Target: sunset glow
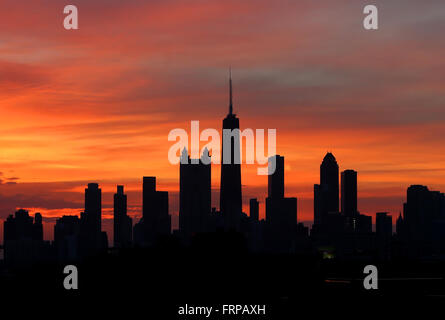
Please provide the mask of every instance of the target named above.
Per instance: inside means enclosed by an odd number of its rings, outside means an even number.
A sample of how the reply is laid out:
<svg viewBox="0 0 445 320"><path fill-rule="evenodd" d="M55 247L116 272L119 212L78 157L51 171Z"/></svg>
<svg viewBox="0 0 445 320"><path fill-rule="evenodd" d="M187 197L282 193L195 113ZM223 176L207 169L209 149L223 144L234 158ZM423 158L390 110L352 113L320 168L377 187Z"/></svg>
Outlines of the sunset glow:
<svg viewBox="0 0 445 320"><path fill-rule="evenodd" d="M201 128L222 129L222 120L228 112L228 67L232 68L234 95L234 111L239 118L241 128L277 129L277 153L285 157L285 195L298 198L298 220L309 223L313 218L313 185L319 182L319 165L328 150L335 155L341 170L353 169L358 172L358 209L362 214L372 215L379 211L389 211L394 219L402 209L407 187L412 184L423 184L434 190L445 191L445 60L444 21L440 15L445 9L444 1L428 1L420 18L414 1L390 1L376 1L383 13L381 30L369 33L362 28L363 1L268 1L264 0L230 1L129 0L76 1L79 11L79 30L67 31L62 26L64 4L50 0L31 1L26 11L16 1L6 0L0 6L0 219L4 219L18 208L28 208L31 214L41 211L45 222L45 239L52 239L54 218L67 214L78 214L83 210L84 190L88 182L98 182L103 192L103 219L112 219L112 202L117 184L123 184L128 195L128 212L137 221L141 215L142 176L156 176L159 190L169 191L170 213L174 216L172 225L177 227L179 179L179 167L168 163L168 150L173 143L166 139L173 128L189 129L191 120L199 120ZM256 175L256 166L242 165L242 175L244 212L248 213L249 198L256 197L260 200L260 218L264 217L264 202L268 177ZM212 205L219 207L220 166L212 166ZM111 221L104 221L104 227L112 240Z"/></svg>

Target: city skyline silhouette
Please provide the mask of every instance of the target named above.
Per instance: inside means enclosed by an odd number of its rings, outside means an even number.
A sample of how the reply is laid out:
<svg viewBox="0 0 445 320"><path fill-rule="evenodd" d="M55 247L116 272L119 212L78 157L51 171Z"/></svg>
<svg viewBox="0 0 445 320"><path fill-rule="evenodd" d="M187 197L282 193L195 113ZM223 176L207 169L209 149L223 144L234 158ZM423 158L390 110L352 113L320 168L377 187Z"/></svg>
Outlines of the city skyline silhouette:
<svg viewBox="0 0 445 320"><path fill-rule="evenodd" d="M341 170L333 153L327 152L320 165L320 181L314 184L313 207L313 224L309 227L304 225L298 215L298 197L287 197L285 179L285 157L278 154L269 157L269 174L267 178L267 194L264 219L259 219L259 203L256 196L249 199L249 216L243 211L242 200L241 164L235 158L238 152L234 148L242 148L234 142L241 136L236 135L229 140L232 158L230 164L221 164L219 207L212 207L211 162L202 160L211 156L205 148L199 160L191 159L186 148L181 151L179 167L179 224L178 228L172 228L172 218L169 208L169 192L158 190L156 176L144 176L142 182L142 215L138 221L133 221L127 214L127 196L124 192L124 186L118 184L114 195L113 218L113 235L108 234L102 227L102 191L98 183L90 182L85 189L84 210L78 215L64 215L56 220L53 242L45 241L41 213L36 213L33 219L26 210L20 209L14 215L10 214L3 224L4 258L7 264L17 265L55 259L59 261L82 260L96 255L110 247L121 249L136 247L155 247L162 238L173 236L186 246L194 243L194 239L206 234L235 233L244 238L249 252L271 252L288 254L308 250L308 245L320 251L320 246L333 246L328 250L322 249L323 255L341 258L348 256L354 257L361 252L379 259L390 260L393 256L414 258L425 255L440 254L445 248L445 195L439 191L429 190L427 186L410 185L407 191L407 199L403 206L403 211L396 218L396 233L393 235L393 219L388 211L381 210L375 214L375 224L372 216L360 213L358 202L358 172L351 169ZM240 121L233 112L232 76L230 71L229 82L229 111L222 124L222 129L240 129Z"/></svg>
<svg viewBox="0 0 445 320"><path fill-rule="evenodd" d="M236 165L234 159L234 137L231 142L232 165L207 165L201 164L189 166L197 169L201 167L208 171L205 186L207 194L206 214L218 210L222 215L233 216L225 222L225 230L238 230L242 213L247 213L251 211L250 204L252 199L261 199L258 203L258 220L267 220L268 199L273 191L272 185L276 179L282 185L274 198L284 197L284 179L285 171L284 158L277 154L278 173L263 177L267 184L266 188L256 193L251 192L243 197L241 196L242 190L241 175L241 167L248 168L246 164ZM349 219L354 219L359 216L360 186L357 171L340 168L334 155L329 150L324 157L320 167L320 183L314 183L314 191L312 199L313 205L312 219L308 219L307 215L302 219L299 212L299 222L304 222L305 226L310 229L324 219L329 212L340 212ZM113 195L115 204L107 211L111 212L113 227L109 222L104 231L110 244L118 240L120 236L115 233L127 233L125 242L132 243L134 234L133 228L141 218L145 216L142 202L136 211L133 207L133 216L127 215L127 194L122 193L124 186L117 183L117 193ZM168 224L169 233L181 228L181 195L180 191L177 197L171 197L171 190L165 190L165 194L170 193L170 200L166 200L166 205L170 208L173 201L174 212L167 210L171 220ZM233 112L233 97L232 72L230 68L229 81L229 111L223 122L222 129L244 129L239 125L239 120ZM402 201L399 211L391 211L381 206L374 212L365 212L365 215L372 219L371 226L375 228L378 212L388 212L393 226L391 230L395 231L396 223L404 210ZM56 220L52 222L43 222L46 240L54 240L52 231L47 230L54 228ZM101 223L105 220L110 220L110 216L104 219L101 196L98 205L98 210L102 213L96 229L102 230ZM124 227L116 223L115 214L116 210L122 211L124 222L129 227ZM80 218L88 206L85 202L84 210L52 217L54 219L73 214ZM221 168L219 182L216 186L212 181L215 177L210 174L219 168ZM40 211L17 207L17 209L30 211L41 216ZM94 182L88 182L88 188L98 188L98 184ZM324 196L326 200L326 205L321 207L317 205ZM190 159L188 152L185 148L180 156ZM116 199L119 195L124 198L122 204L117 204ZM143 177L143 184L150 179L156 179L155 175L153 178ZM191 175L199 177L200 173L197 171ZM302 210L295 204L295 212ZM181 165L179 172L188 167ZM128 229L131 224L131 230L121 231L121 228ZM216 189L229 191L222 192L216 193ZM52 218L43 216L43 220L50 220ZM180 181L179 186L181 191L182 183ZM85 213L86 218L92 216ZM202 226L199 230L205 231ZM299 194L293 194L296 198ZM114 208L113 213L109 210ZM280 178L275 178L278 174Z"/></svg>
<svg viewBox="0 0 445 320"><path fill-rule="evenodd" d="M444 125L442 73L443 67L441 34L443 3L435 1L419 10L415 2L397 1L375 3L387 17L383 30L368 32L363 29L362 3L318 3L285 1L279 5L251 2L241 4L234 2L185 5L176 0L166 3L135 1L115 4L102 13L99 5L80 0L79 7L84 13L79 30L69 32L61 25L62 11L55 2L43 6L33 2L24 11L21 4L6 0L10 15L3 17L3 27L0 31L6 51L0 53L1 83L1 101L0 217L2 221L18 208L28 208L32 213L40 212L51 230L56 217L66 214L79 214L83 207L83 188L90 182L100 182L103 194L104 227L111 231L113 199L117 183L124 185L128 198L129 216L138 219L142 211L139 199L141 177L155 175L160 189L170 191L170 207L174 225L178 225L179 172L164 160L168 151L167 133L175 127L187 129L193 114L203 127L221 129L221 121L227 113L227 67L232 65L236 112L243 128L278 128L277 151L286 157L286 187L289 195L298 197L299 215L304 222L313 220L313 184L318 181L319 160L331 150L342 168L358 171L360 212L373 215L380 211L390 211L393 217L401 211L409 184L427 185L436 190L445 190ZM261 203L259 215L264 218L267 181L243 166L243 210L248 212L249 199L256 196ZM219 169L215 167L212 173L213 199L219 199ZM195 16L205 12L209 19L203 20ZM112 36L117 28L120 36L116 41ZM420 22L413 18L420 13L424 19ZM30 21L34 27L23 25L23 21ZM176 11L175 19L168 14ZM400 15L401 6L406 15Z"/></svg>
<svg viewBox="0 0 445 320"><path fill-rule="evenodd" d="M214 307L210 319L223 318L221 303L264 304L268 312L261 319L300 319L305 311L315 317L321 312L343 316L352 310L354 318L368 310L384 314L395 309L397 316L409 306L423 306L423 300L442 303L445 296L445 143L444 58L445 1L439 0L346 1L278 0L217 1L145 0L78 0L68 7L78 12L79 29L66 30L66 4L45 0L20 1L3 0L0 32L0 293L5 310L13 309L12 299L35 317L59 307L86 315L99 308L102 316L122 310L127 318L182 319L201 318L178 314L181 306ZM241 129L276 132L276 151L268 153L269 136L264 137L267 162L260 164L256 139L254 165L247 164L246 142L241 143L242 164L204 164L205 160L218 158L216 149L200 140L198 151L195 131L222 134L223 129ZM170 151L178 144L170 140L175 128L189 136L186 149L181 141L176 158L191 160L173 164ZM78 270L78 285L69 289L66 270L73 271ZM217 144L235 156L235 138L227 144ZM262 175L258 169L274 167L270 175ZM379 29L367 29L370 16Z"/></svg>

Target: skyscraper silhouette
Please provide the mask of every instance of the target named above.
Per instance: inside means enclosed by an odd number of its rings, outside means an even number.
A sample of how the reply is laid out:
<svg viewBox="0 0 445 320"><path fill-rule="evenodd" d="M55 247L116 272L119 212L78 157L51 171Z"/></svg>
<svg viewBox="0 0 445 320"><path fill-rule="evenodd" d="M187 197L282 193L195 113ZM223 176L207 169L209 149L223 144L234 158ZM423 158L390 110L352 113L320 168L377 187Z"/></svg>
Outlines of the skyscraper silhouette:
<svg viewBox="0 0 445 320"><path fill-rule="evenodd" d="M392 234L392 219L390 215L388 215L388 212L379 212L377 213L376 214L376 233L377 237L384 238L390 238Z"/></svg>
<svg viewBox="0 0 445 320"><path fill-rule="evenodd" d="M400 213L396 221L396 232L398 240L402 240L406 239L405 227L403 219L402 214Z"/></svg>
<svg viewBox="0 0 445 320"><path fill-rule="evenodd" d="M290 250L296 232L297 220L297 198L288 198L284 197L284 156L276 155L269 158L269 169L270 171L273 167L272 163L275 162L275 169L274 173L268 176L268 193L269 195L266 199L266 220L268 227L266 234L267 240L266 240L269 250L276 251L282 251L286 252Z"/></svg>
<svg viewBox="0 0 445 320"><path fill-rule="evenodd" d="M445 248L445 194L435 191L430 191L427 186L419 185L411 185L407 190L407 200L403 208L403 219L400 215L397 221L397 236L405 245L410 256L428 255L434 252L442 252Z"/></svg>
<svg viewBox="0 0 445 320"><path fill-rule="evenodd" d="M117 185L117 192L114 196L114 246L119 248L126 247L130 246L132 238L132 220L127 214L127 196L124 192L124 187Z"/></svg>
<svg viewBox="0 0 445 320"><path fill-rule="evenodd" d="M239 141L240 137L239 132L239 120L233 112L232 85L232 80L230 74L229 83L229 113L223 121L223 138L222 155L221 174L220 197L220 210L224 218L225 229L230 230L239 230L240 221L242 210L241 172ZM224 137L229 131L232 131L232 135L230 138L230 163L224 163L224 154L228 152L224 143ZM234 149L236 145L238 150Z"/></svg>
<svg viewBox="0 0 445 320"><path fill-rule="evenodd" d="M143 177L143 194L142 198L143 214L143 218L134 226L134 240L137 245L148 246L154 245L157 239L161 236L169 235L171 231L171 217L169 213L168 192L164 191L156 191L156 177Z"/></svg>
<svg viewBox="0 0 445 320"><path fill-rule="evenodd" d="M81 215L80 238L80 253L83 257L93 255L100 250L106 248L107 244L106 234L101 232L101 190L97 183L89 183L87 188L85 190L85 210Z"/></svg>
<svg viewBox="0 0 445 320"><path fill-rule="evenodd" d="M79 243L80 221L78 216L64 216L58 219L57 218L54 228L54 243L56 252L56 256L58 261L76 261L79 257Z"/></svg>
<svg viewBox="0 0 445 320"><path fill-rule="evenodd" d="M6 263L11 265L22 264L26 264L39 259L42 253L43 239L42 216L38 213L36 214L34 223L27 210L19 209L14 216L10 215L4 222L4 258Z"/></svg>
<svg viewBox="0 0 445 320"><path fill-rule="evenodd" d="M42 242L43 240L43 232L42 215L38 212L36 212L34 217L33 232L33 240Z"/></svg>
<svg viewBox="0 0 445 320"><path fill-rule="evenodd" d="M258 222L259 220L259 203L257 199L258 198L253 198L251 199L250 200L250 217L253 221Z"/></svg>
<svg viewBox="0 0 445 320"><path fill-rule="evenodd" d="M316 227L324 225L326 227L329 222L327 221L334 219L338 224L337 217L328 214L334 214L339 212L339 168L336 160L332 153L327 153L324 158L320 167L320 184L314 185L314 223Z"/></svg>
<svg viewBox="0 0 445 320"><path fill-rule="evenodd" d="M183 236L188 238L193 234L207 231L211 209L211 166L209 161L202 161L205 156L209 160L209 154L207 148L203 153L201 158L196 161L192 161L188 155L185 147L181 155L180 172L180 190L179 229Z"/></svg>
<svg viewBox="0 0 445 320"><path fill-rule="evenodd" d="M161 235L170 233L170 217L168 211L168 192L164 191L156 191L156 177L143 177L143 218L145 222L149 227L149 231L155 235Z"/></svg>
<svg viewBox="0 0 445 320"><path fill-rule="evenodd" d="M353 218L357 217L358 213L357 208L357 172L353 170L346 170L341 173L341 211L344 216L348 218Z"/></svg>
<svg viewBox="0 0 445 320"><path fill-rule="evenodd" d="M156 197L156 177L143 177L142 196L142 212L144 221L148 222L151 221L155 221L158 215L156 205L157 202Z"/></svg>
<svg viewBox="0 0 445 320"><path fill-rule="evenodd" d="M326 201L327 197L327 186L325 185L315 184L314 187L314 226L321 226L322 224L327 222L327 210L326 205L327 205Z"/></svg>
<svg viewBox="0 0 445 320"><path fill-rule="evenodd" d="M327 191L326 208L327 212L339 212L339 167L335 158L332 153L327 153L320 167L320 185L324 185L327 186Z"/></svg>
<svg viewBox="0 0 445 320"><path fill-rule="evenodd" d="M333 153L328 152L325 156L320 166L320 184L314 185L314 223L311 234L327 235L338 234L344 231L345 227L349 224L355 228L355 219L348 223L344 223L349 219L347 219L339 213L339 167Z"/></svg>
<svg viewBox="0 0 445 320"><path fill-rule="evenodd" d="M284 157L280 156L281 155L276 155L275 157L274 155L275 163L275 170L273 174L268 175L268 197L277 198L283 198L284 196ZM269 163L271 163L270 160Z"/></svg>
<svg viewBox="0 0 445 320"><path fill-rule="evenodd" d="M412 185L407 190L407 200L405 208L405 218L407 229L410 239L415 241L417 243L428 242L427 238L431 235L432 209L431 194L426 186L418 185Z"/></svg>
<svg viewBox="0 0 445 320"><path fill-rule="evenodd" d="M390 249L392 233L392 219L390 215L386 212L377 212L376 215L376 241L377 245L378 257L383 260L389 260L391 255Z"/></svg>
<svg viewBox="0 0 445 320"><path fill-rule="evenodd" d="M85 190L85 210L86 220L88 225L89 231L95 234L100 234L101 230L101 190L97 183L89 183L87 188Z"/></svg>

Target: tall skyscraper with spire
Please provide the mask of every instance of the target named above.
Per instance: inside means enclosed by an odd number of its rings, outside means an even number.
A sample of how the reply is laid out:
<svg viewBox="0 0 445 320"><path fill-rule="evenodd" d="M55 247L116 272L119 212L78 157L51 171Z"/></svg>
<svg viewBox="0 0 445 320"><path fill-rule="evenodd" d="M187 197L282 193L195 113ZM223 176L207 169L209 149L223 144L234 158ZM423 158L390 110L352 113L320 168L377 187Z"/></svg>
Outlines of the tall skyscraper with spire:
<svg viewBox="0 0 445 320"><path fill-rule="evenodd" d="M223 121L223 137L221 169L220 200L220 210L223 216L225 228L227 230L238 230L242 211L241 171L239 143L240 136L239 131L239 120L233 112L232 76L230 71L229 84L229 112ZM230 163L225 163L224 156L227 147L230 147ZM229 139L225 139L225 135L231 131L230 142L228 146L224 144Z"/></svg>

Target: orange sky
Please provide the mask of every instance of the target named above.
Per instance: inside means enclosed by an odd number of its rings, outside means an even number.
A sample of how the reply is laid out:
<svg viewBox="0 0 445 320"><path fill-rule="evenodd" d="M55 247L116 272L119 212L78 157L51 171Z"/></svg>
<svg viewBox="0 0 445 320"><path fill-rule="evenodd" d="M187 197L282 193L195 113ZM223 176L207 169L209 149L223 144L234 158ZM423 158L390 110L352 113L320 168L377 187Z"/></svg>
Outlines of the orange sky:
<svg viewBox="0 0 445 320"><path fill-rule="evenodd" d="M319 165L326 151L333 151L341 168L358 170L359 188L359 210L366 215L388 210L395 215L401 210L407 187L411 184L426 184L432 189L445 191L445 97L445 41L441 33L445 28L445 3L441 1L425 1L419 11L419 1L374 1L380 11L380 30L366 32L362 26L364 1L272 1L260 0L238 1L116 0L76 1L79 11L79 31L66 31L62 25L64 4L53 1L22 1L2 0L0 17L0 220L21 207L42 212L48 224L45 229L46 238L52 237L51 225L57 215L79 213L83 206L83 190L88 182L100 182L104 195L104 217L111 217L112 197L116 184L124 184L128 192L130 211L133 216L140 217L142 175L156 175L160 190L169 190L171 213L177 214L179 169L169 164L167 154L172 143L167 141L169 130L176 128L189 128L191 120L200 120L200 128L220 128L228 106L228 66L233 66L234 108L240 119L241 128L277 128L278 153L286 157L286 195L299 197L298 216L301 221L312 221L312 184L319 182ZM243 194L247 203L249 197L258 197L263 206L267 179L255 175L256 167L243 167ZM218 205L219 167L212 167L213 204Z"/></svg>

